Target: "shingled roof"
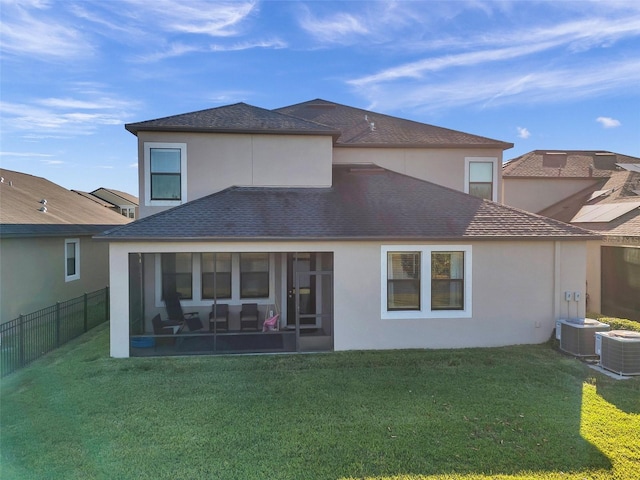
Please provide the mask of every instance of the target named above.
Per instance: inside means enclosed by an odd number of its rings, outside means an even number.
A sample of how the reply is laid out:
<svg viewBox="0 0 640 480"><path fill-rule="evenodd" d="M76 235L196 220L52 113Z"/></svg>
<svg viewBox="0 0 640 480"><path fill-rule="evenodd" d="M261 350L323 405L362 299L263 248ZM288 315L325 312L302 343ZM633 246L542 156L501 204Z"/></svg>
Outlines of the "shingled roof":
<svg viewBox="0 0 640 480"><path fill-rule="evenodd" d="M316 99L302 103L276 109L274 111L326 125L333 127L341 132L336 144L337 146L394 147L435 147L444 148L461 147L498 148L504 150L513 147L513 144L475 135L400 118L362 109L339 104L320 99Z"/></svg>
<svg viewBox="0 0 640 480"><path fill-rule="evenodd" d="M503 166L503 177L529 177L584 178L607 178L618 169L617 163L640 163L639 158L629 156L607 151L544 150L536 150L510 160Z"/></svg>
<svg viewBox="0 0 640 480"><path fill-rule="evenodd" d="M85 197L43 178L0 168L0 237L46 236L59 235L94 235L115 226L129 223L131 220Z"/></svg>
<svg viewBox="0 0 640 480"><path fill-rule="evenodd" d="M255 133L325 135L336 136L340 133L333 128L313 122L242 103L237 103L231 105L208 109L125 125L126 129L136 135L140 131L176 131L222 133Z"/></svg>
<svg viewBox="0 0 640 480"><path fill-rule="evenodd" d="M600 238L591 232L551 219L467 195L461 192L373 166L333 166L333 186L329 188L293 188L233 187L106 232L97 237L111 241L266 240L363 240L367 239L404 240L527 239L589 239Z"/></svg>
<svg viewBox="0 0 640 480"><path fill-rule="evenodd" d="M606 217L607 221L591 222L579 222L581 227L607 235L640 237L640 209L636 207L640 202L640 172L622 170L612 173L611 177L581 191L539 212L540 215L547 216L565 222L570 222L577 217L583 207L591 207L599 205L610 206L604 210L612 210Z"/></svg>

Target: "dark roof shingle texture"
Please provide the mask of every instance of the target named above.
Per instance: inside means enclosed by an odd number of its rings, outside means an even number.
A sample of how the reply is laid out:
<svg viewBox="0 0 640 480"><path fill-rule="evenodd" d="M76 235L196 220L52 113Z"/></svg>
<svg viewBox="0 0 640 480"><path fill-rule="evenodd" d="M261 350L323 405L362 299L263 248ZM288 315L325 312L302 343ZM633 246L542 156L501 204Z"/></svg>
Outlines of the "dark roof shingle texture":
<svg viewBox="0 0 640 480"><path fill-rule="evenodd" d="M617 169L616 163L639 163L640 159L612 152L594 151L547 150L535 150L510 160L503 166L503 177L545 177L568 178L607 178Z"/></svg>
<svg viewBox="0 0 640 480"><path fill-rule="evenodd" d="M442 147L469 146L506 149L514 146L510 143L404 119L331 102L319 99L276 109L274 111L305 119L333 127L342 132L336 143L340 146L437 146Z"/></svg>
<svg viewBox="0 0 640 480"><path fill-rule="evenodd" d="M106 207L75 192L66 189L43 178L0 168L3 181L0 185L0 236L4 237L8 236L94 234L116 225L128 224L131 220ZM46 212L40 211L41 207L46 207ZM41 200L47 200L46 205L41 203Z"/></svg>
<svg viewBox="0 0 640 480"><path fill-rule="evenodd" d="M239 103L231 105L208 109L125 125L126 129L135 134L140 130L157 131L178 131L252 133L309 134L338 135L337 131L330 127L302 119L289 116L243 103Z"/></svg>
<svg viewBox="0 0 640 480"><path fill-rule="evenodd" d="M321 240L362 239L467 239L595 238L594 234L583 229L492 202L482 200L448 188L382 169L365 169L346 166L334 166L333 186L329 188L283 188L233 187L172 209L145 218L106 233L100 237L110 240L282 240L315 239Z"/></svg>

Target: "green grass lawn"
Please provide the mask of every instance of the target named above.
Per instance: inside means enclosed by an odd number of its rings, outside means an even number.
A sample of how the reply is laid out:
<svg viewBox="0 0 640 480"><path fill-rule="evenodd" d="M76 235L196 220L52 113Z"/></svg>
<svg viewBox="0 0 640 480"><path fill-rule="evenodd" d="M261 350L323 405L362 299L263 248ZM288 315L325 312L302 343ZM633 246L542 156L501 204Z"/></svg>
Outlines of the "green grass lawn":
<svg viewBox="0 0 640 480"><path fill-rule="evenodd" d="M560 354L548 345L484 349L421 351L351 352L311 355L293 355L112 359L108 357L108 325L104 325L0 382L1 479L381 479L596 479L634 479L640 471L640 377L619 381L594 371L579 361Z"/></svg>

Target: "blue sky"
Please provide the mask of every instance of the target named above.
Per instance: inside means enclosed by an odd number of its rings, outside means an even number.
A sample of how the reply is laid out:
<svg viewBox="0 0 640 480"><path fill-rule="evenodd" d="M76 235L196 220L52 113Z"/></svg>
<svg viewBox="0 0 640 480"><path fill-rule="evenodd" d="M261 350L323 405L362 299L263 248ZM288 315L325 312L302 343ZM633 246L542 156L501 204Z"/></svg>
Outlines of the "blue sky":
<svg viewBox="0 0 640 480"><path fill-rule="evenodd" d="M1 167L42 176L67 188L90 191L103 186L137 194L136 138L124 129L124 124L239 102L270 109L319 98L515 143L515 148L505 151L505 160L536 149L573 149L608 150L640 157L640 1L396 1L234 2L151 0L0 0L1 121L0 158Z"/></svg>

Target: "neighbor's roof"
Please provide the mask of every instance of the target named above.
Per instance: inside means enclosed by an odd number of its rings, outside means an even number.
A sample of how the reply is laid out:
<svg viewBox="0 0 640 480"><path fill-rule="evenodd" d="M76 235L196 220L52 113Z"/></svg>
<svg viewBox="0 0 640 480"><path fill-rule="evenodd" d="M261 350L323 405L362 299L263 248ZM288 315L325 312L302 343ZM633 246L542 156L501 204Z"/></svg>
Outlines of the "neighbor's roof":
<svg viewBox="0 0 640 480"><path fill-rule="evenodd" d="M339 130L341 134L336 143L337 146L382 147L437 147L441 148L462 147L498 148L504 150L513 147L513 144L497 140L400 118L362 109L339 104L320 99L316 99L302 103L276 109L274 111L326 125Z"/></svg>
<svg viewBox="0 0 640 480"><path fill-rule="evenodd" d="M333 186L329 188L292 188L232 187L102 234L97 237L112 241L265 240L409 240L525 239L596 239L597 235L577 227L510 207L471 196L458 191L373 166L343 166L333 166Z"/></svg>
<svg viewBox="0 0 640 480"><path fill-rule="evenodd" d="M545 209L538 213L561 221L578 223L582 227L607 235L640 237L640 172L623 170L612 173L610 178L604 182L600 182L577 193L560 202Z"/></svg>
<svg viewBox="0 0 640 480"><path fill-rule="evenodd" d="M208 109L125 125L126 129L136 135L140 131L172 131L195 132L235 133L264 133L326 135L336 136L340 133L330 127L243 103L237 103L231 105Z"/></svg>
<svg viewBox="0 0 640 480"><path fill-rule="evenodd" d="M610 177L613 172L619 169L616 163L636 163L640 162L638 158L606 151L541 150L536 150L510 160L503 165L503 177L545 177L568 178L585 178L598 177L603 178Z"/></svg>
<svg viewBox="0 0 640 480"><path fill-rule="evenodd" d="M4 169L0 169L0 237L9 237L96 234L114 226L129 223L131 220L85 197L40 177Z"/></svg>

